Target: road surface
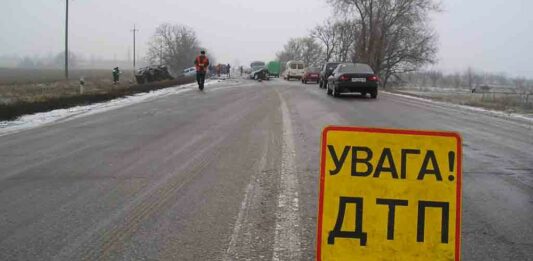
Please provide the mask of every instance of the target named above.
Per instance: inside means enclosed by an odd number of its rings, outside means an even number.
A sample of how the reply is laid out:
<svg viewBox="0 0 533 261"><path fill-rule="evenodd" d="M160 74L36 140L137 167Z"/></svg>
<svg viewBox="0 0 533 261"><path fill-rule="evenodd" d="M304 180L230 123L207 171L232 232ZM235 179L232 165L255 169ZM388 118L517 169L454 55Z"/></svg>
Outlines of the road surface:
<svg viewBox="0 0 533 261"><path fill-rule="evenodd" d="M330 124L459 131L464 138L464 154L462 252L462 260L533 260L533 131L530 125L381 92L377 100L355 96L335 99L316 86L278 80L260 83L241 79L208 86L204 93L193 90L109 111L68 120L0 137L0 260L314 260L320 136L323 127Z"/></svg>

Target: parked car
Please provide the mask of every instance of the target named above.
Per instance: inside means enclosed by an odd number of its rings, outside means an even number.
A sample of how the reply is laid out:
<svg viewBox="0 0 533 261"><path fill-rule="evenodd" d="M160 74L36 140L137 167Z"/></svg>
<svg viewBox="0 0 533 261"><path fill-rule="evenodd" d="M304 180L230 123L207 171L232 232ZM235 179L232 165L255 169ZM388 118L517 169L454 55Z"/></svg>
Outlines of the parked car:
<svg viewBox="0 0 533 261"><path fill-rule="evenodd" d="M183 70L182 74L187 77L196 76L196 68L194 67L189 67L191 68L187 68Z"/></svg>
<svg viewBox="0 0 533 261"><path fill-rule="evenodd" d="M303 82L301 83L307 84L308 81L319 83L320 68L318 67L309 67L304 70L304 73L301 80Z"/></svg>
<svg viewBox="0 0 533 261"><path fill-rule="evenodd" d="M365 96L365 95L370 94L372 99L377 98L378 92L378 78L369 65L360 63L342 63L344 64L339 64L328 79L326 87L328 95L332 95L336 97L343 93L360 93Z"/></svg>
<svg viewBox="0 0 533 261"><path fill-rule="evenodd" d="M281 71L281 63L278 61L270 61L267 65L268 72L271 77L275 77L279 78Z"/></svg>
<svg viewBox="0 0 533 261"><path fill-rule="evenodd" d="M289 80L294 79L292 78L301 79L304 73L304 69L305 65L302 61L288 61L286 65L286 69L284 73L284 79Z"/></svg>
<svg viewBox="0 0 533 261"><path fill-rule="evenodd" d="M326 62L322 67L320 71L319 82L319 88L326 88L326 86L327 80L332 73L340 63L338 62Z"/></svg>

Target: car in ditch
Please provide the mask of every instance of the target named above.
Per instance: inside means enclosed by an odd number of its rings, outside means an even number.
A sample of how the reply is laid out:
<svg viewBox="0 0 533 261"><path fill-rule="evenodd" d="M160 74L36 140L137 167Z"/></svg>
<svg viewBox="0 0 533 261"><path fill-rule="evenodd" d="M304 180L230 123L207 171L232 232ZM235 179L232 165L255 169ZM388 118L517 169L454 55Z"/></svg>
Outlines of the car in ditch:
<svg viewBox="0 0 533 261"><path fill-rule="evenodd" d="M314 82L319 83L320 68L318 67L312 66L305 69L304 68L304 73L301 80L302 83L306 84L309 82Z"/></svg>
<svg viewBox="0 0 533 261"><path fill-rule="evenodd" d="M327 79L331 76L332 73L340 63L338 62L326 62L322 67L320 71L319 80L319 88L326 88Z"/></svg>
<svg viewBox="0 0 533 261"><path fill-rule="evenodd" d="M168 70L167 66L161 65L157 65L159 66L149 66L138 69L135 73L135 77L138 84L143 84L153 82L166 80L170 80L174 79L170 74Z"/></svg>
<svg viewBox="0 0 533 261"><path fill-rule="evenodd" d="M376 99L378 94L378 84L379 80L377 76L369 65L361 63L343 63L338 65L329 78L326 85L327 94L337 97L344 93L361 93L364 97L369 93L372 99Z"/></svg>

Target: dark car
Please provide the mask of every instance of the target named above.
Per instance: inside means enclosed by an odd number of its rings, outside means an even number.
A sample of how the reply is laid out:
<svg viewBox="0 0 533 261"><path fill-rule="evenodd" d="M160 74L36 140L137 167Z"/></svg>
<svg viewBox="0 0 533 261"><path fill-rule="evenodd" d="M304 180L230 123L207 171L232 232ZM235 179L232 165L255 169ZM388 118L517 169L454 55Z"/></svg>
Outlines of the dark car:
<svg viewBox="0 0 533 261"><path fill-rule="evenodd" d="M301 83L307 84L308 81L319 83L320 69L321 68L315 67L309 67L304 70L304 73L301 80L303 82Z"/></svg>
<svg viewBox="0 0 533 261"><path fill-rule="evenodd" d="M251 77L256 80L268 80L270 79L269 70L266 68L261 68L257 70L256 70L251 73Z"/></svg>
<svg viewBox="0 0 533 261"><path fill-rule="evenodd" d="M149 66L142 68L138 69L135 73L135 77L138 84L143 84L157 81L170 80L174 79L170 74L167 67L163 65L158 65L160 66Z"/></svg>
<svg viewBox="0 0 533 261"><path fill-rule="evenodd" d="M377 98L378 90L378 78L370 66L366 64L358 63L344 63L338 65L329 78L326 86L328 95L332 95L337 98L342 93L360 93L365 96L365 95L370 94L373 99Z"/></svg>
<svg viewBox="0 0 533 261"><path fill-rule="evenodd" d="M250 76L251 79L258 79L258 77L260 77L264 74L264 70L266 69L265 63L261 61L255 61L250 64L251 69ZM268 74L268 69L267 72Z"/></svg>
<svg viewBox="0 0 533 261"><path fill-rule="evenodd" d="M322 67L320 71L319 87L322 88L326 88L326 86L327 80L332 73L340 63L338 62L326 62Z"/></svg>

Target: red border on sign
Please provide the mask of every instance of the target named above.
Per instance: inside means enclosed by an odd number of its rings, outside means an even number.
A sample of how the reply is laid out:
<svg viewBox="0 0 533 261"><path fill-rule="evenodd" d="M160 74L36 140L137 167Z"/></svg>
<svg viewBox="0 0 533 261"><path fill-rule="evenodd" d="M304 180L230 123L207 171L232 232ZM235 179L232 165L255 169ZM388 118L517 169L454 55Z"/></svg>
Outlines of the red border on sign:
<svg viewBox="0 0 533 261"><path fill-rule="evenodd" d="M322 224L323 205L323 201L325 181L325 163L326 155L327 135L329 131L351 131L377 133L414 135L427 136L452 137L457 139L457 177L456 198L457 208L456 212L455 247L455 261L459 261L460 259L461 244L460 240L461 230L461 216L462 210L461 206L462 168L462 140L460 134L455 132L432 131L420 130L404 130L380 128L360 127L336 126L327 126L322 130L321 145L321 156L319 197L319 201L317 223L317 243L316 260L321 261Z"/></svg>

